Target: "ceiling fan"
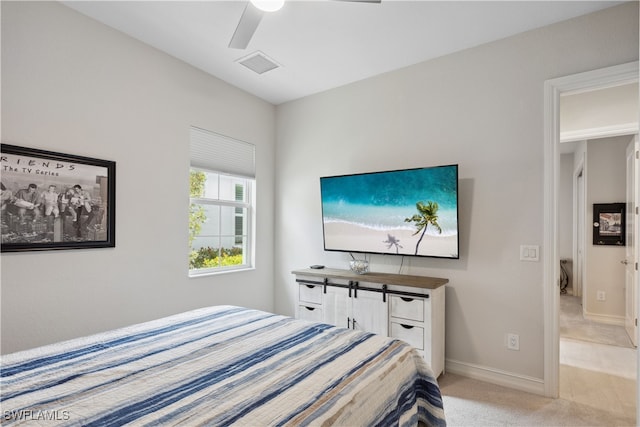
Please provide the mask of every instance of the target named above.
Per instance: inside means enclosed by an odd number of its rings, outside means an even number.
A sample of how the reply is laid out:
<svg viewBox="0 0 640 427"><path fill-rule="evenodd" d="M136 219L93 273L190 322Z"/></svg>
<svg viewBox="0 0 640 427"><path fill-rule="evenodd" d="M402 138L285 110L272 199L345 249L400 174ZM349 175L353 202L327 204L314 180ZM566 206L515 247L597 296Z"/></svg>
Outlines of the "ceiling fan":
<svg viewBox="0 0 640 427"><path fill-rule="evenodd" d="M242 49L246 49L265 12L273 12L279 10L283 5L285 0L248 0L238 24L229 44L229 48ZM366 3L381 3L381 0L337 0L342 1Z"/></svg>

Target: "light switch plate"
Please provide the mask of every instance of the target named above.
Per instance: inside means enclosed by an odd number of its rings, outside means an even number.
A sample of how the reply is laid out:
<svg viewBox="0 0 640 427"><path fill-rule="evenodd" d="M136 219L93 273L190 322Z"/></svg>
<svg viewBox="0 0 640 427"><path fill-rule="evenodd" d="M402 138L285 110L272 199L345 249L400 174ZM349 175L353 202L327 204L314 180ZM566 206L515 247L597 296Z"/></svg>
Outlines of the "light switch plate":
<svg viewBox="0 0 640 427"><path fill-rule="evenodd" d="M520 261L526 261L539 262L539 257L540 247L537 245L520 245Z"/></svg>

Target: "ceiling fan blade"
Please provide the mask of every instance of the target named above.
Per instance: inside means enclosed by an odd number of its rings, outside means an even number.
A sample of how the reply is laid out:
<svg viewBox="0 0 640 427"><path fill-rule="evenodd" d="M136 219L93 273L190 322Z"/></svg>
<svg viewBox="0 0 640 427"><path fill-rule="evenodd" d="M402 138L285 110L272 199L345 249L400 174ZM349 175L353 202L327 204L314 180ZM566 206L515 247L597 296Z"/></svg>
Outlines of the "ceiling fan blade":
<svg viewBox="0 0 640 427"><path fill-rule="evenodd" d="M248 1L235 31L229 44L229 48L246 49L264 14L263 12L254 6Z"/></svg>

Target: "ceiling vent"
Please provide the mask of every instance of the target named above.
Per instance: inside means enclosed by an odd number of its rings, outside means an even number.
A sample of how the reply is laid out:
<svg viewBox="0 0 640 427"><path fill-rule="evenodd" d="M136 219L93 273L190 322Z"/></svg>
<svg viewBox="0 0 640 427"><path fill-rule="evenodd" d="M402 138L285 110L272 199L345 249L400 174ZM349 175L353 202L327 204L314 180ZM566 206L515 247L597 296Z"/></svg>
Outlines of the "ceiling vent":
<svg viewBox="0 0 640 427"><path fill-rule="evenodd" d="M280 67L280 65L260 51L256 52L242 58L241 58L236 61L245 66L258 74L262 74L266 72L274 69Z"/></svg>

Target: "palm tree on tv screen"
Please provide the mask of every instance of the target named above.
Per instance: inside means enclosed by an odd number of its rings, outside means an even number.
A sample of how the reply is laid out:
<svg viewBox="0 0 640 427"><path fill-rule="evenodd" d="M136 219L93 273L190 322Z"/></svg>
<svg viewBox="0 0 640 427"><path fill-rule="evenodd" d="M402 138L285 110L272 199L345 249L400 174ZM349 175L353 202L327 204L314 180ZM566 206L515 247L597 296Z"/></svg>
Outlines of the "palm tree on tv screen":
<svg viewBox="0 0 640 427"><path fill-rule="evenodd" d="M417 229L413 235L416 235L421 232L420 236L416 245L415 255L418 255L419 246L427 230L428 224L434 226L440 235L443 231L438 223L438 217L437 212L439 207L437 202L429 201L425 204L422 202L417 202L416 207L419 213L409 218L405 218L405 222L414 222Z"/></svg>
<svg viewBox="0 0 640 427"><path fill-rule="evenodd" d="M382 242L388 244L387 249L390 249L395 246L396 250L396 254L399 254L399 249L404 247L403 246L399 244L400 240L390 234L388 234L388 239Z"/></svg>

